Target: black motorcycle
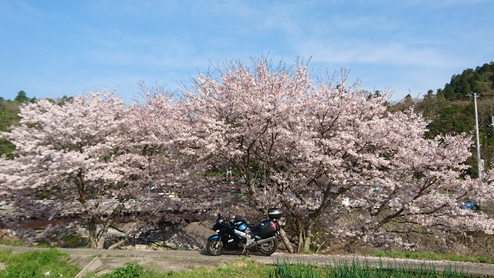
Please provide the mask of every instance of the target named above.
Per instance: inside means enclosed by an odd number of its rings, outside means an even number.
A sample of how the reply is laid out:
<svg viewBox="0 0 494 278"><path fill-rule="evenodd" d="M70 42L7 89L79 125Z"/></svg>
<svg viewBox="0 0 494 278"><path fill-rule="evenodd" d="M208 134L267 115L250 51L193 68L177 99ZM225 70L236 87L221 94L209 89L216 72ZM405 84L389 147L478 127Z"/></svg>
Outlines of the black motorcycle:
<svg viewBox="0 0 494 278"><path fill-rule="evenodd" d="M262 221L258 226L249 226L245 220L236 219L235 221L231 221L228 217L222 216L220 213L212 228L217 234L210 236L207 240L206 249L208 253L213 256L221 255L226 250L243 250L243 253L247 253L248 250L253 247L257 247L258 251L263 254L268 256L274 253L278 246L278 242L277 238L280 228L278 221L282 214L280 210L275 208L267 210L269 219Z"/></svg>

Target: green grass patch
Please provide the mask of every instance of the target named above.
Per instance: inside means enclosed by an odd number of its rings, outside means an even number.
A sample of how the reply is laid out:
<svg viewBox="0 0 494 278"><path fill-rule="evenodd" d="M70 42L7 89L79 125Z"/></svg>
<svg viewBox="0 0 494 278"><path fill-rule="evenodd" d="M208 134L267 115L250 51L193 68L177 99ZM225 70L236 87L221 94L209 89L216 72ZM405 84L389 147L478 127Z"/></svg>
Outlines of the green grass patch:
<svg viewBox="0 0 494 278"><path fill-rule="evenodd" d="M115 255L109 254L105 256L108 258L126 258L130 257L131 258L136 256L132 254L119 254Z"/></svg>
<svg viewBox="0 0 494 278"><path fill-rule="evenodd" d="M418 252L398 251L388 252L380 250L375 250L369 253L370 256L380 257L397 258L415 259L426 260L442 260L462 262L466 262L485 263L494 264L494 258L489 259L484 257L469 257L461 256L453 254L441 254L433 252Z"/></svg>
<svg viewBox="0 0 494 278"><path fill-rule="evenodd" d="M227 278L238 277L249 278L268 277L269 270L274 267L254 261L246 259L240 259L223 266L219 266L211 268L204 267L200 267L189 269L191 270L177 272L175 271L171 271L167 273L162 276L153 276L156 277L187 278Z"/></svg>
<svg viewBox="0 0 494 278"><path fill-rule="evenodd" d="M353 278L357 277L366 278L387 278L391 277L398 278L416 278L420 277L449 278L459 278L470 277L455 269L448 268L443 272L437 272L433 265L427 264L422 264L418 269L414 269L405 267L393 269L386 268L382 264L377 267L373 267L368 264L361 265L361 264L355 261L351 263L345 263L339 264L335 267L322 267L313 265L301 264L292 264L284 262L277 264L269 273L269 278Z"/></svg>
<svg viewBox="0 0 494 278"><path fill-rule="evenodd" d="M0 277L12 278L15 277L30 277L34 278L41 277L75 277L81 269L79 266L69 263L70 256L68 254L60 252L55 249L49 249L46 251L36 251L21 253L14 253L10 250L0 250L0 262L5 265L5 269L0 271Z"/></svg>
<svg viewBox="0 0 494 278"><path fill-rule="evenodd" d="M99 277L104 278L130 278L137 277L157 277L155 276L145 276L145 274L148 275L154 275L158 273L153 274L152 272L145 272L142 266L141 266L136 262L128 262L122 267L116 268L112 273L99 276Z"/></svg>
<svg viewBox="0 0 494 278"><path fill-rule="evenodd" d="M0 240L0 245L13 246L25 246L25 243L21 241L14 241Z"/></svg>
<svg viewBox="0 0 494 278"><path fill-rule="evenodd" d="M127 263L125 266L115 269L113 273L107 274L99 277L107 278L128 277L159 278L163 277L180 278L230 278L234 277L253 278L351 278L359 277L364 278L416 278L420 277L449 278L462 278L469 277L461 272L451 268L447 269L443 272L438 272L432 264L423 264L417 269L405 267L394 269L390 269L383 266L373 267L368 264L361 265L358 262L337 264L335 267L326 267L297 263L299 264L292 264L285 262L279 262L275 265L266 265L252 260L242 259L230 263L224 266L219 266L211 268L200 267L178 272L172 271L165 273L159 273L144 270L138 263L134 262Z"/></svg>
<svg viewBox="0 0 494 278"><path fill-rule="evenodd" d="M249 260L243 259L242 260L238 260L223 266L210 267L196 267L181 271L171 271L164 273L155 272L155 271L146 270L136 262L130 262L121 267L117 268L111 273L98 276L94 276L90 274L86 277L116 278L127 277L158 278L166 277L171 278L230 278L235 277L252 278L269 277L269 271L275 267Z"/></svg>

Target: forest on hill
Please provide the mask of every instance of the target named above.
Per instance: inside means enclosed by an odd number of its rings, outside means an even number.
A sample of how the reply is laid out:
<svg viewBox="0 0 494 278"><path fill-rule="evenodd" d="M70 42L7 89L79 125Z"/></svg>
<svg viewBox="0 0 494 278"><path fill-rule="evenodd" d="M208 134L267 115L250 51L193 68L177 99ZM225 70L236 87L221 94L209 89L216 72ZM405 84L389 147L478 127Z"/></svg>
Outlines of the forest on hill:
<svg viewBox="0 0 494 278"><path fill-rule="evenodd" d="M475 110L474 94L477 94L477 107L481 160L484 162L483 169L492 169L494 160L494 62L484 64L473 69L469 68L464 70L461 74L456 74L452 76L450 81L441 89L437 89L437 91L429 90L422 99L413 99L409 94L402 100L396 103L390 104L389 111L401 111L413 107L416 112L421 114L430 122L428 126L429 130L427 136L431 138L437 135L468 133L472 135L474 140L476 135ZM472 156L467 162L472 168L468 174L473 177L478 177L478 166L477 147L475 143L471 146Z"/></svg>
<svg viewBox="0 0 494 278"><path fill-rule="evenodd" d="M475 110L473 94L477 94L478 115L481 152L481 158L484 163L483 169L491 169L494 161L494 61L472 69L466 69L460 74L453 75L450 81L442 88L435 90L430 90L420 99L415 99L409 94L401 101L389 103L389 112L403 111L412 107L415 112L422 114L429 121L427 137L432 138L438 135L466 133L471 134L475 140ZM19 124L19 106L23 103L36 101L35 97L30 99L22 89L14 100L7 100L0 97L0 131L10 131L10 126ZM468 174L473 177L478 177L477 148L474 143L471 148L472 156L467 162L472 167ZM4 139L0 139L0 154L11 156L15 146ZM70 101L71 97L64 96L53 101L59 103Z"/></svg>

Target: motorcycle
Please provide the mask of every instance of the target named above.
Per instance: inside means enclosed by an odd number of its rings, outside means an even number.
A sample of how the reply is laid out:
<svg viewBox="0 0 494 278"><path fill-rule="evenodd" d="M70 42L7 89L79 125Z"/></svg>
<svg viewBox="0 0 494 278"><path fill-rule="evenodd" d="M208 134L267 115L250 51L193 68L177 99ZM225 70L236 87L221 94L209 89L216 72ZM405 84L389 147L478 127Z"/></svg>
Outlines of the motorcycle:
<svg viewBox="0 0 494 278"><path fill-rule="evenodd" d="M274 253L278 246L278 242L277 238L280 228L280 226L277 220L281 217L282 213L279 209L275 208L268 209L268 215L269 219L262 221L258 226L249 226L245 220L236 219L232 222L229 218L219 214L212 228L217 233L207 238L206 249L209 255L216 256L223 254L225 250L238 250L243 249L242 253L246 254L249 249L253 247L257 247L258 251L263 254L268 256Z"/></svg>

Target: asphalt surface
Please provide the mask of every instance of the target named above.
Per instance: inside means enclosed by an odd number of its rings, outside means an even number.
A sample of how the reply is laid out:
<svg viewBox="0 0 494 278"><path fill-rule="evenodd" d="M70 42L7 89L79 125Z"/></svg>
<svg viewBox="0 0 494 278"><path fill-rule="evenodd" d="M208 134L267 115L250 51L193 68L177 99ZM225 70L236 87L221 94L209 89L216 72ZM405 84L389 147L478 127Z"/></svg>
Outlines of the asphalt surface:
<svg viewBox="0 0 494 278"><path fill-rule="evenodd" d="M213 267L220 266L245 257L237 252L230 252L220 256L210 256L198 251L151 250L118 250L86 249L80 248L76 249L60 248L59 251L71 254L71 261L80 265L83 269L78 277L82 277L85 273L90 272L101 274L111 272L114 268L122 266L127 262L136 261L145 268L151 269L162 272L185 270L200 266ZM494 277L494 265L490 264L472 263L445 261L430 261L407 259L399 259L341 255L302 255L277 252L270 256L266 256L256 253L250 253L248 259L267 264L275 264L279 262L304 263L325 266L336 266L341 264L357 262L361 265L368 265L372 267L415 269L419 270L433 265L437 271L441 272L448 268L463 272L464 274L481 277ZM37 250L47 250L42 248L22 247L4 246L0 245L0 249L9 249L15 252L25 252Z"/></svg>

